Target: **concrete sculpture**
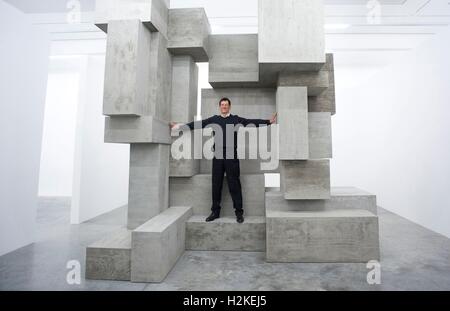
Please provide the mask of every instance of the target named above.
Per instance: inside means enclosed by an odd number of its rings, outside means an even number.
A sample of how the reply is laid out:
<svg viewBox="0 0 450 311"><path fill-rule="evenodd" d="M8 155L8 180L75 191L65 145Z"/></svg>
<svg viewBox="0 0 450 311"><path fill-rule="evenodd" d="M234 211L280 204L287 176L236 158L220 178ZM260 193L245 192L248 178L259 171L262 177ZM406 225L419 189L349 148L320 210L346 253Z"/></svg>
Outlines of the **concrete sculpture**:
<svg viewBox="0 0 450 311"><path fill-rule="evenodd" d="M169 0L97 0L96 24L107 33L107 46L104 93L105 142L130 144L129 198L127 227L87 247L86 256L86 279L129 280L133 282L162 282L185 250L225 250L266 252L266 260L270 262L364 262L380 259L376 196L354 188L330 188L330 160L332 153L331 117L336 113L335 103L333 55L325 54L324 7L320 0L258 0L259 34L213 35L204 9L170 9ZM265 170L259 165L264 159L240 160L246 220L243 224L236 223L228 189L224 190L221 218L207 224L204 219L210 212L211 167L208 159L173 159L169 147L177 137L171 137L168 121L191 122L196 112L198 80L197 62L209 62L209 81L213 89L202 89L202 117L216 114L217 102L223 96L231 97L233 103L233 113L246 117L264 118L278 111L278 139L276 145L279 164L277 168ZM280 173L281 185L280 189L265 189L264 171Z"/></svg>

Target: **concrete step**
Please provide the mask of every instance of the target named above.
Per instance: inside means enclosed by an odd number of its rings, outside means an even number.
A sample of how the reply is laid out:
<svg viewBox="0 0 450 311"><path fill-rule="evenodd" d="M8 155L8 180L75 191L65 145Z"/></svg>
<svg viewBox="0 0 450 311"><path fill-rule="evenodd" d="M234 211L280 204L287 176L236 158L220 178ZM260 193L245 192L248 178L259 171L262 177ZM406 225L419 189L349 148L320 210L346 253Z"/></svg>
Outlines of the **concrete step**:
<svg viewBox="0 0 450 311"><path fill-rule="evenodd" d="M131 230L121 229L90 245L86 249L86 279L109 280L130 280L131 245Z"/></svg>
<svg viewBox="0 0 450 311"><path fill-rule="evenodd" d="M244 223L236 223L236 217L222 217L210 222L205 221L207 215L194 215L186 222L186 249L191 250L212 250L216 251L220 250L227 251L264 251L266 240L266 222L264 216L245 216Z"/></svg>
<svg viewBox="0 0 450 311"><path fill-rule="evenodd" d="M181 177L170 177L170 181L169 202L170 206L193 206L194 215L208 215L211 213L212 197L212 183L210 174L200 174L189 178ZM265 180L263 174L255 174L253 175L241 175L241 181L243 197L243 203L244 215L249 216L265 216ZM225 175L222 196L222 203L221 216L235 216L232 200Z"/></svg>
<svg viewBox="0 0 450 311"><path fill-rule="evenodd" d="M366 262L373 260L379 260L379 240L378 217L369 211L363 210L342 210L306 211L285 211L266 209L267 239L266 261L271 262Z"/></svg>
<svg viewBox="0 0 450 311"><path fill-rule="evenodd" d="M331 195L330 199L324 200L286 200L279 188L275 188L267 189L266 194L266 207L271 209L289 211L318 211L325 210L348 209L359 209L366 210L376 215L377 215L377 211L376 196L363 190L353 187L333 187L331 190Z"/></svg>

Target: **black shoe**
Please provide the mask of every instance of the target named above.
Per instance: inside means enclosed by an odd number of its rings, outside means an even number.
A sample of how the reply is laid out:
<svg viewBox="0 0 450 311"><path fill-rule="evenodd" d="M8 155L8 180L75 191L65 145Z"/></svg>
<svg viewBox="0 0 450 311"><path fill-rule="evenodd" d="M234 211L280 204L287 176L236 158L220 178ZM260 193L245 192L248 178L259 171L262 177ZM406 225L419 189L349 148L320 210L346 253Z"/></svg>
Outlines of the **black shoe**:
<svg viewBox="0 0 450 311"><path fill-rule="evenodd" d="M243 223L244 222L244 218L243 215L238 215L237 214L236 219L238 223Z"/></svg>
<svg viewBox="0 0 450 311"><path fill-rule="evenodd" d="M220 216L218 213L213 212L206 218L206 222L209 222L214 220L221 217Z"/></svg>

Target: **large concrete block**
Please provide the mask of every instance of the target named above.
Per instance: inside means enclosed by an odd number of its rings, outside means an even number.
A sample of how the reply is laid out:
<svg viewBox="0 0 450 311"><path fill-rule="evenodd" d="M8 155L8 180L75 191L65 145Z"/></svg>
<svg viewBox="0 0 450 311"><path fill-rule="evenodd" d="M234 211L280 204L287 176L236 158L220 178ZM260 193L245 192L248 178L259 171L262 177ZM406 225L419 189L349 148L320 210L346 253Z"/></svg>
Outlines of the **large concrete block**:
<svg viewBox="0 0 450 311"><path fill-rule="evenodd" d="M327 210L350 209L355 209L366 210L377 216L376 196L360 189L352 187L331 187L330 199L318 200L286 200L283 193L279 189L272 189L266 192L266 209L269 209L285 211L320 211Z"/></svg>
<svg viewBox="0 0 450 311"><path fill-rule="evenodd" d="M299 200L330 199L330 171L329 160L309 160L307 161L280 161L280 185L281 190L284 194L285 199L290 200Z"/></svg>
<svg viewBox="0 0 450 311"><path fill-rule="evenodd" d="M116 232L90 245L86 249L86 279L111 280L130 280L131 236L131 232L125 229L121 229Z"/></svg>
<svg viewBox="0 0 450 311"><path fill-rule="evenodd" d="M130 151L129 193L128 212L128 229L134 229L147 221L151 218L168 208L168 192L169 170L169 158L170 146L161 144L131 144Z"/></svg>
<svg viewBox="0 0 450 311"><path fill-rule="evenodd" d="M309 155L309 159L321 159L332 158L332 144L331 121L331 114L328 112L309 112L308 115Z"/></svg>
<svg viewBox="0 0 450 311"><path fill-rule="evenodd" d="M257 86L259 81L258 46L258 34L234 34L232 35L211 35L209 39L210 47L209 74L209 82L214 88L221 87L242 87Z"/></svg>
<svg viewBox="0 0 450 311"><path fill-rule="evenodd" d="M201 174L188 178L170 177L170 206L188 205L193 207L194 211L194 215L208 215L211 213L212 199L212 184L211 175L206 175ZM244 215L251 216L264 216L265 210L265 182L263 173L256 175L241 175L241 181L243 196L243 203ZM234 216L235 214L225 175L222 196L222 203L221 216Z"/></svg>
<svg viewBox="0 0 450 311"><path fill-rule="evenodd" d="M315 96L319 95L328 89L330 79L327 71L318 71L314 72L280 72L278 79L278 86L303 86L307 87L308 96Z"/></svg>
<svg viewBox="0 0 450 311"><path fill-rule="evenodd" d="M149 99L147 90L149 81L148 77L150 72L150 57L151 35L150 31L144 27L139 20L126 20L122 21L111 21L109 26L110 30L107 39L104 92L103 114L111 116L127 116L125 115L138 116L143 115L144 111L144 107L148 104Z"/></svg>
<svg viewBox="0 0 450 311"><path fill-rule="evenodd" d="M201 145L196 146L194 143L194 135L198 135L198 133L189 131L182 133L176 134L176 132L172 132L172 141L170 157L170 177L191 177L195 175L200 173L200 159L195 158L196 153L195 148L201 148Z"/></svg>
<svg viewBox="0 0 450 311"><path fill-rule="evenodd" d="M206 62L209 60L208 53L209 46L208 37L211 32L209 21L203 8L178 8L169 10L169 28L168 33L169 43L168 48L173 55L189 55L193 57L196 62Z"/></svg>
<svg viewBox="0 0 450 311"><path fill-rule="evenodd" d="M169 208L137 228L132 233L131 272L131 282L162 282L185 250L186 222L192 215L192 207L171 207Z"/></svg>
<svg viewBox="0 0 450 311"><path fill-rule="evenodd" d="M198 83L198 67L191 55L186 55L182 56L174 56L172 63L172 78L171 113L171 120L175 122L186 123L194 120L194 118L197 114Z"/></svg>
<svg viewBox="0 0 450 311"><path fill-rule="evenodd" d="M190 218L186 224L186 249L191 250L204 250L215 251L219 250L226 251L265 251L266 228L265 217L261 216L251 216L245 217L244 223L237 223L235 217L222 217L217 219L212 222L205 222L206 215L197 215Z"/></svg>
<svg viewBox="0 0 450 311"><path fill-rule="evenodd" d="M350 210L308 211L282 211L268 209L266 217L266 261L271 262L361 262L366 263L371 260L380 260L379 250L378 217L365 210Z"/></svg>
<svg viewBox="0 0 450 311"><path fill-rule="evenodd" d="M326 65L320 70L328 73L329 82L329 86L324 92L317 96L309 97L308 102L308 107L310 112L330 112L333 116L336 112L335 86L334 69L334 65L333 54L326 54Z"/></svg>
<svg viewBox="0 0 450 311"><path fill-rule="evenodd" d="M109 29L108 25L111 21L120 20L138 20L144 23L150 31L161 31L167 37L168 14L169 0L96 0L95 17L95 24L106 33Z"/></svg>
<svg viewBox="0 0 450 311"><path fill-rule="evenodd" d="M309 158L308 123L308 106L307 87L278 87L276 94L276 103L278 115L279 135L279 160L301 160Z"/></svg>
<svg viewBox="0 0 450 311"><path fill-rule="evenodd" d="M171 143L170 128L167 122L159 120L151 116L133 117L127 117L124 116L120 117L106 117L105 122L105 142L110 143L154 143L169 144Z"/></svg>
<svg viewBox="0 0 450 311"><path fill-rule="evenodd" d="M324 8L323 1L319 0L283 0L279 1L267 0L258 0L258 32L259 36L258 53L258 57L260 65L260 72L264 75L284 71L316 71L320 69L325 62Z"/></svg>

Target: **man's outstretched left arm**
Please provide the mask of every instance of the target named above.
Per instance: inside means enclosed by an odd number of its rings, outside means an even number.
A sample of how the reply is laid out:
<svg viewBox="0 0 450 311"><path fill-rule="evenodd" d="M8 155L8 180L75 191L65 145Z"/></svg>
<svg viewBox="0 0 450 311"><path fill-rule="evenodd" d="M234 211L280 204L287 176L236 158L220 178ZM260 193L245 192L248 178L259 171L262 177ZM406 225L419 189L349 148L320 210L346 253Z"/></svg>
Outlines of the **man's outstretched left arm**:
<svg viewBox="0 0 450 311"><path fill-rule="evenodd" d="M276 118L277 114L276 114L270 119L251 119L243 118L238 116L238 123L244 125L242 126L252 125L252 124L256 126L257 127L270 125L276 122Z"/></svg>

